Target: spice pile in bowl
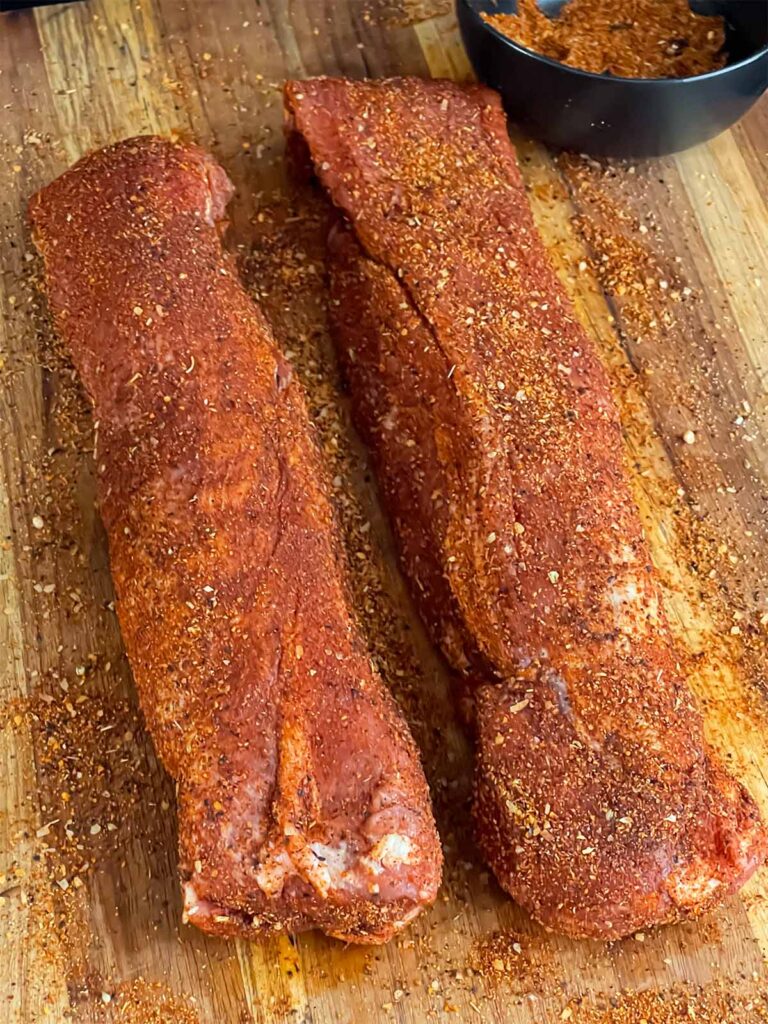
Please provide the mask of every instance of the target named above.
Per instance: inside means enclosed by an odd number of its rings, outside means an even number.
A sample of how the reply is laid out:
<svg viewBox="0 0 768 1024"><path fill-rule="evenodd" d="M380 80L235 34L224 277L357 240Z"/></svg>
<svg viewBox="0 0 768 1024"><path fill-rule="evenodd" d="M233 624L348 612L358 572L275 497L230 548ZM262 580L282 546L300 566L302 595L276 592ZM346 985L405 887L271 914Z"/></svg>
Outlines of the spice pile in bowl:
<svg viewBox="0 0 768 1024"><path fill-rule="evenodd" d="M724 67L726 57L724 52L725 35L723 17L700 16L692 11L687 0L569 0L557 18L550 18L540 10L536 0L518 0L517 14L482 14L486 21L513 41L543 56L588 72L634 78L680 78L703 74Z"/></svg>

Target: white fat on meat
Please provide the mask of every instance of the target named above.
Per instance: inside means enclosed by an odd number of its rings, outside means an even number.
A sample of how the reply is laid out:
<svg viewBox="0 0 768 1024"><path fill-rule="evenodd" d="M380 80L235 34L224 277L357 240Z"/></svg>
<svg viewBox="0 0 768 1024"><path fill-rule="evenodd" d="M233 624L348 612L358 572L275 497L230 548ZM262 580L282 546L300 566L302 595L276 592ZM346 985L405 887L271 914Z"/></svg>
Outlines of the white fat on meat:
<svg viewBox="0 0 768 1024"><path fill-rule="evenodd" d="M722 881L713 874L711 865L699 858L697 858L682 869L671 874L666 881L666 888L675 904L680 907L695 907L703 904L722 886Z"/></svg>
<svg viewBox="0 0 768 1024"><path fill-rule="evenodd" d="M384 870L398 867L402 864L410 863L414 845L411 839L407 836L395 833L389 833L381 838L374 846L368 855L361 858L361 862L374 874L381 874Z"/></svg>
<svg viewBox="0 0 768 1024"><path fill-rule="evenodd" d="M388 833L380 838L367 854L360 856L344 839L334 845L318 842L307 843L300 836L292 836L283 847L267 851L262 858L256 874L257 885L271 898L279 895L289 877L297 875L310 884L323 899L333 890L361 890L368 892L373 879L389 870L396 870L400 865L411 863L415 845L409 836L397 833Z"/></svg>

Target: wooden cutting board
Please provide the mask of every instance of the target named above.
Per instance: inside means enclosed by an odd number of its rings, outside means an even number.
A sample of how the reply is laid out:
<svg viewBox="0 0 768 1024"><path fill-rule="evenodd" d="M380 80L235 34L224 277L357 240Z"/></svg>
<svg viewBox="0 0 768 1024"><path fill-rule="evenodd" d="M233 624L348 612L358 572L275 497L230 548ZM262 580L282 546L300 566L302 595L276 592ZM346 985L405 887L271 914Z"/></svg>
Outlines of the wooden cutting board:
<svg viewBox="0 0 768 1024"><path fill-rule="evenodd" d="M723 982L733 990L756 985L768 947L768 875L764 870L739 897L707 920L606 945L550 937L503 897L473 851L468 825L469 750L452 716L448 680L410 610L361 449L349 427L325 328L319 225L303 203L285 199L279 86L285 77L320 74L468 76L468 67L449 11L408 25L395 0L95 0L0 18L0 761L0 1020L234 1023L260 1022L513 1022L578 1020L581 1009L643 989ZM74 375L52 342L40 302L24 211L27 197L90 148L146 131L194 137L217 155L237 184L230 238L308 387L350 555L352 587L373 651L409 716L424 751L447 856L446 882L436 906L396 941L381 949L348 948L316 935L277 938L262 945L210 940L180 922L172 790L143 731L113 611L104 535L94 510L90 423ZM708 734L768 813L768 686L766 678L768 534L768 260L768 107L764 101L733 131L685 154L632 167L558 160L538 145L516 138L536 215L564 281L610 369L623 416L627 457L676 630L690 655L692 678L706 705Z"/></svg>

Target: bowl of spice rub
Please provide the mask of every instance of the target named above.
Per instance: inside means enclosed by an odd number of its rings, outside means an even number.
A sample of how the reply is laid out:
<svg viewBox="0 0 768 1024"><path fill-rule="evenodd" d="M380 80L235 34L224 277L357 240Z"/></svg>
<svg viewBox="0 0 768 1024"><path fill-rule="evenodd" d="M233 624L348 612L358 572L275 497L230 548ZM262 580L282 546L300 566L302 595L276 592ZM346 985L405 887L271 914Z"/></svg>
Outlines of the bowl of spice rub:
<svg viewBox="0 0 768 1024"><path fill-rule="evenodd" d="M467 52L478 78L501 93L509 116L526 132L554 146L599 155L627 157L657 156L680 150L711 138L738 120L768 87L768 0L457 0L458 18Z"/></svg>

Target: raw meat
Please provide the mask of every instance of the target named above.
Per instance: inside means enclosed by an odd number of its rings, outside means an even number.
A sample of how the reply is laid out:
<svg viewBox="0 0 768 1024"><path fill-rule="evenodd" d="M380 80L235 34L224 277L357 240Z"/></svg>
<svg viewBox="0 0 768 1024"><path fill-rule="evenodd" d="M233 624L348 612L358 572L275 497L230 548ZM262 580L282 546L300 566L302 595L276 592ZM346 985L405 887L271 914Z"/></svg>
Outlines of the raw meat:
<svg viewBox="0 0 768 1024"><path fill-rule="evenodd" d="M766 838L753 800L706 749L700 716L660 600L659 587L623 466L620 424L605 372L559 283L535 228L497 95L482 88L409 79L374 82L316 79L287 85L289 124L307 143L317 175L341 215L329 241L335 332L359 427L373 451L383 494L395 526L404 568L425 623L462 681L459 694L475 721L477 748L475 812L477 840L503 887L545 925L578 936L615 937L712 908L741 885L766 856Z"/></svg>
<svg viewBox="0 0 768 1024"><path fill-rule="evenodd" d="M234 262L221 248L218 229L233 188L222 170L200 149L145 136L91 154L34 198L30 206L35 239L44 258L49 304L92 401L96 420L99 504L107 532L122 633L148 724L161 758L177 783L181 864L186 918L210 933L255 937L274 930L317 928L351 942L383 942L434 899L440 878L441 855L426 785L414 744L360 637L345 593L344 564L300 386L274 346L269 327L239 283Z"/></svg>

